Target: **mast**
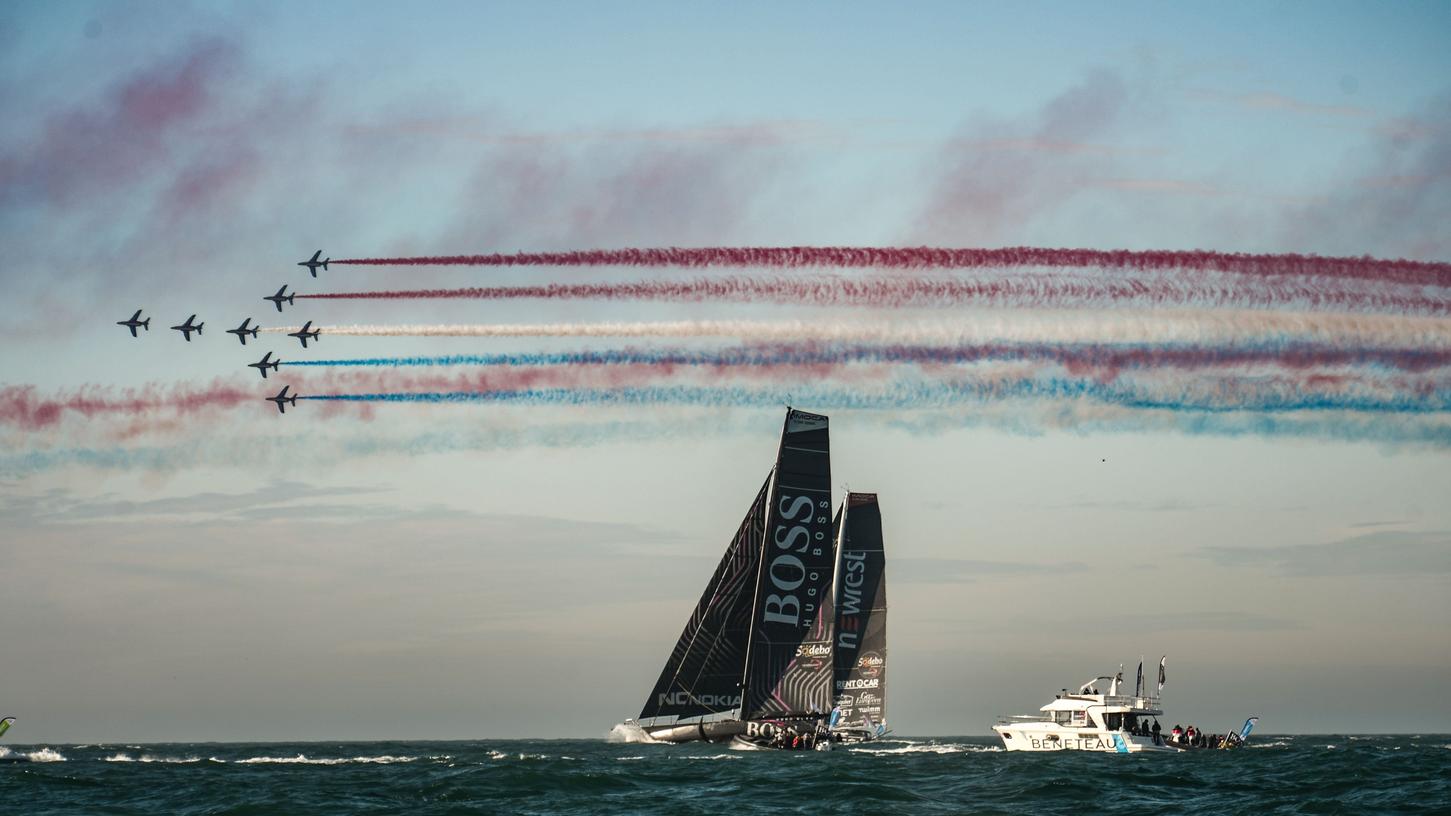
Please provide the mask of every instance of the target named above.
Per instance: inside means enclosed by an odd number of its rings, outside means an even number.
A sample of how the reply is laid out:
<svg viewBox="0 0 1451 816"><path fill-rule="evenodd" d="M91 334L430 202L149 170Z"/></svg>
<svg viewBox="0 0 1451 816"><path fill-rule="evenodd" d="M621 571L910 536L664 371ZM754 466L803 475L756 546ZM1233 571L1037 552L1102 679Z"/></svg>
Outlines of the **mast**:
<svg viewBox="0 0 1451 816"><path fill-rule="evenodd" d="M765 563L766 537L765 533L770 517L770 509L774 496L778 466L774 464L767 478L766 493L766 500L761 507L760 523L763 533L760 539L760 547L752 606L751 623L747 636L745 656L743 663L741 680L739 684L740 694L740 705L737 710L737 719L745 719L745 707L748 693L751 663L756 628L755 622L758 618L762 579L761 573ZM787 424L789 424L790 409L788 408ZM783 440L785 432L783 425Z"/></svg>

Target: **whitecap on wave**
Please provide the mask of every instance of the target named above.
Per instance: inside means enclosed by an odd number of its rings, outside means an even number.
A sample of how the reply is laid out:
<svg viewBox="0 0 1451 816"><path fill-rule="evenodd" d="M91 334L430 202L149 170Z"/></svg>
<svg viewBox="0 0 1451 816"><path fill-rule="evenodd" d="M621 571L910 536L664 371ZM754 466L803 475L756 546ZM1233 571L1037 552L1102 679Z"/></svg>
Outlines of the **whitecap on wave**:
<svg viewBox="0 0 1451 816"><path fill-rule="evenodd" d="M302 754L293 757L272 757L264 756L235 760L231 761L236 764L310 764L319 765L362 764L389 764L413 762L419 757L389 755L334 758L310 758Z"/></svg>
<svg viewBox="0 0 1451 816"><path fill-rule="evenodd" d="M658 740L654 739L637 724L631 723L620 723L615 725L605 737L606 741L611 743L646 744L663 744Z"/></svg>
<svg viewBox="0 0 1451 816"><path fill-rule="evenodd" d="M908 742L899 747L887 748L872 746L868 744L849 747L847 750L857 753L865 753L873 755L888 755L922 753L944 754L988 752L1001 752L1006 750L1000 746L947 743L924 743Z"/></svg>
<svg viewBox="0 0 1451 816"><path fill-rule="evenodd" d="M139 757L133 757L125 753L118 753L102 759L107 762L131 762L154 763L170 763L183 764L196 763L202 761L200 757L160 757L144 754Z"/></svg>
<svg viewBox="0 0 1451 816"><path fill-rule="evenodd" d="M67 761L66 757L51 748L44 748L27 752L13 752L6 748L0 747L0 757L24 757L33 762L60 762Z"/></svg>

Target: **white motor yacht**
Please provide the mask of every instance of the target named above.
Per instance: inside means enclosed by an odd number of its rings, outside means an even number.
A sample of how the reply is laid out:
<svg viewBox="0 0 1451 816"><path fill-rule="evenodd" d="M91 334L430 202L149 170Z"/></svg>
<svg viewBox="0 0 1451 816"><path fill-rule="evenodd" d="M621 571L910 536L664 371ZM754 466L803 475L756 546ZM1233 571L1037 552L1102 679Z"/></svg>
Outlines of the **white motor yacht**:
<svg viewBox="0 0 1451 816"><path fill-rule="evenodd" d="M1155 736L1151 727L1163 713L1158 696L1120 694L1118 677L1100 676L1084 684L1074 694L1065 689L1040 709L1041 714L1006 717L993 726L1008 751L1060 751L1067 750L1128 753L1177 750L1164 742L1170 735ZM1108 693L1100 693L1101 686Z"/></svg>

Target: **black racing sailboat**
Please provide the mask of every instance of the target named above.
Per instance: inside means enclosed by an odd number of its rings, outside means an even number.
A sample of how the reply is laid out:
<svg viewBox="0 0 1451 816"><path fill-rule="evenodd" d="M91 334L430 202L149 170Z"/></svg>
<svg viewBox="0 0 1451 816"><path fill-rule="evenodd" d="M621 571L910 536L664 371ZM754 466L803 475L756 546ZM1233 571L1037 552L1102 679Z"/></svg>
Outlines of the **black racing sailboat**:
<svg viewBox="0 0 1451 816"><path fill-rule="evenodd" d="M886 733L886 578L881 516L876 494L849 493L836 517L839 556L835 577L834 677L835 704L830 723L831 737L838 741L860 741L878 738Z"/></svg>
<svg viewBox="0 0 1451 816"><path fill-rule="evenodd" d="M815 741L834 702L831 591L837 551L831 527L830 462L827 417L788 408L775 466L756 496L696 606L634 725L656 741L729 741L757 747L801 746Z"/></svg>

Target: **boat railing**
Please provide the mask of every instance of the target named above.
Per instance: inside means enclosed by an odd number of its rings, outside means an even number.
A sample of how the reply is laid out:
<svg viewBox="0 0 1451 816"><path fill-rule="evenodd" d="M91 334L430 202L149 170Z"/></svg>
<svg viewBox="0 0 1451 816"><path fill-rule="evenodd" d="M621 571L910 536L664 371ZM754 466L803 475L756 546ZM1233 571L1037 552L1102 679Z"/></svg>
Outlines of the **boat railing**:
<svg viewBox="0 0 1451 816"><path fill-rule="evenodd" d="M1148 697L1125 695L1104 695L1103 706L1118 706L1139 709L1159 709L1161 700L1157 697Z"/></svg>
<svg viewBox="0 0 1451 816"><path fill-rule="evenodd" d="M1023 714L1017 715L997 715L997 722L1001 724L1037 722L1042 722L1046 719L1041 715Z"/></svg>

